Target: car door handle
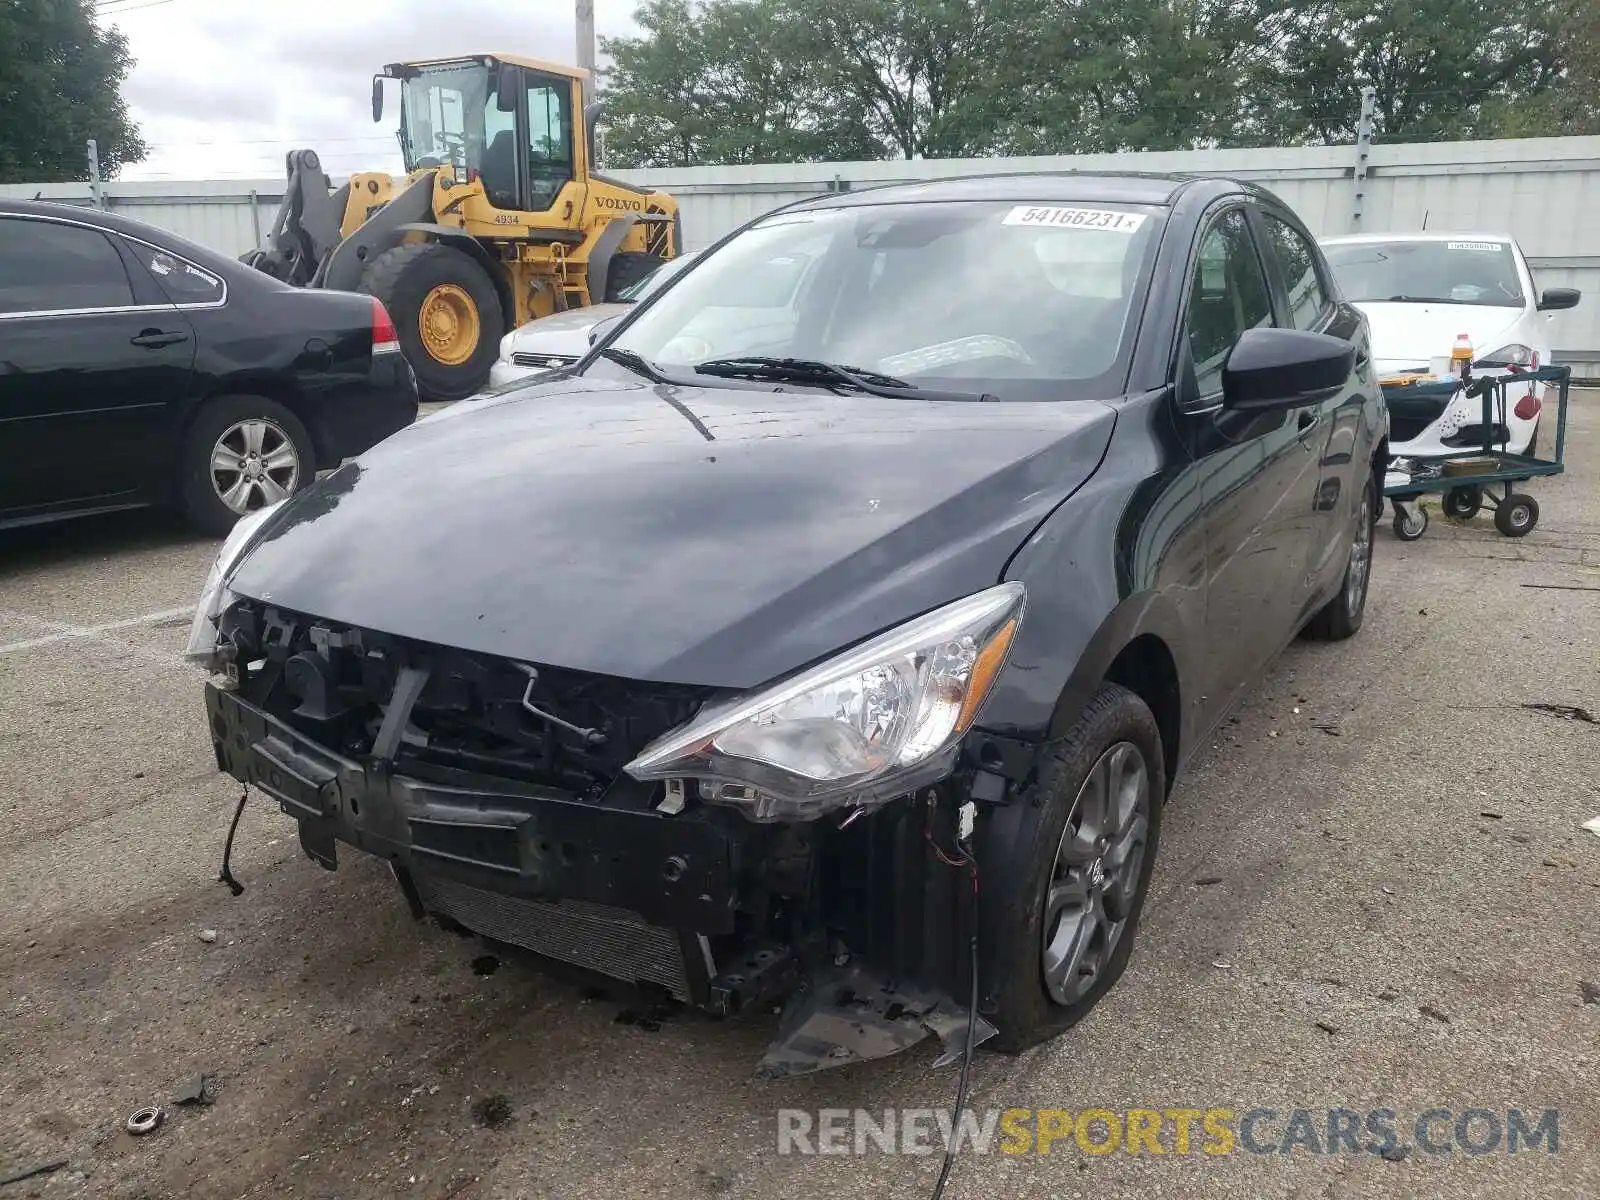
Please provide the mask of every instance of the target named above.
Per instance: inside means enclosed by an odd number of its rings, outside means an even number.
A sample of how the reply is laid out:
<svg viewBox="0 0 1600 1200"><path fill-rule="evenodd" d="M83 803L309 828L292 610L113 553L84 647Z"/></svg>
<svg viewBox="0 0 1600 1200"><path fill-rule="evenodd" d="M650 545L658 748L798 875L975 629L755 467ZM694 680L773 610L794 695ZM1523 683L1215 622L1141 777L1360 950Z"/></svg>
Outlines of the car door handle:
<svg viewBox="0 0 1600 1200"><path fill-rule="evenodd" d="M1302 434L1313 429L1319 422L1319 414L1311 410L1301 410L1297 419L1297 433Z"/></svg>
<svg viewBox="0 0 1600 1200"><path fill-rule="evenodd" d="M188 341L189 336L186 332L178 331L164 331L156 329L147 329L130 339L131 344L148 348L159 348Z"/></svg>

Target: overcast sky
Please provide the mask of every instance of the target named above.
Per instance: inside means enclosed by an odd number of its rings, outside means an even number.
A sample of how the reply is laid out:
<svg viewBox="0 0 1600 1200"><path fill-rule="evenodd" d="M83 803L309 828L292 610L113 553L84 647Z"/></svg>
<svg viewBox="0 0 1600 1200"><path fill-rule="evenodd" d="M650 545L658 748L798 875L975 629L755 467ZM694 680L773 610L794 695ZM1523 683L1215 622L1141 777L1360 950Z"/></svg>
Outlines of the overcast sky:
<svg viewBox="0 0 1600 1200"><path fill-rule="evenodd" d="M122 179L281 178L286 150L316 148L328 172L338 178L359 169L401 169L394 136L394 96L381 127L370 120L370 78L385 62L495 50L572 64L575 60L574 0L206 0L96 0L104 21L124 31L136 63L124 90L131 111L151 149L147 161L123 169ZM594 0L599 35L630 33L634 0Z"/></svg>

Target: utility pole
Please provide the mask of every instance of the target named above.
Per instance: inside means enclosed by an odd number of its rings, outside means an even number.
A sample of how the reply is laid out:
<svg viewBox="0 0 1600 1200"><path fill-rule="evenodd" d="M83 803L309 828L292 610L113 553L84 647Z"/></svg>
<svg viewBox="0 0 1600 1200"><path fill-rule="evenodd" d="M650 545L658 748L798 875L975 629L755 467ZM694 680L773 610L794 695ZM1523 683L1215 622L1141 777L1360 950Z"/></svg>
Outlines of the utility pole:
<svg viewBox="0 0 1600 1200"><path fill-rule="evenodd" d="M1375 120L1375 106L1376 94L1374 86L1367 86L1362 89L1360 114L1357 133L1356 156L1353 173L1353 190L1349 224L1351 232L1359 232L1364 213L1366 193L1370 171L1369 165Z"/></svg>
<svg viewBox="0 0 1600 1200"><path fill-rule="evenodd" d="M103 209L105 204L99 163L97 141L91 138L86 143L89 182L93 206L98 209Z"/></svg>
<svg viewBox="0 0 1600 1200"><path fill-rule="evenodd" d="M586 108L595 98L596 43L594 10L594 0L575 0L577 65L588 72L589 76L584 85L583 97Z"/></svg>

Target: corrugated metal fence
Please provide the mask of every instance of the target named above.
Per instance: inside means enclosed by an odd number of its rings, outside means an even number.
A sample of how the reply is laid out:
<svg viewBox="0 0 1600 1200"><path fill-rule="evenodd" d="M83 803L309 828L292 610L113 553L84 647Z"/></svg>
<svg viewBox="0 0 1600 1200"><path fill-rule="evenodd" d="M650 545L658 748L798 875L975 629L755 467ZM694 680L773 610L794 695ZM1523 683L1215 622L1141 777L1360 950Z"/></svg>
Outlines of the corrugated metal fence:
<svg viewBox="0 0 1600 1200"><path fill-rule="evenodd" d="M744 222L776 206L824 191L978 173L1109 169L1222 173L1256 181L1284 197L1319 235L1447 229L1510 233L1520 241L1542 286L1573 286L1586 293L1579 309L1552 315L1552 340L1559 356L1587 376L1600 376L1600 136L1373 146L1358 197L1355 147L1345 146L972 160L933 160L690 168L615 172L620 179L670 190L682 203L686 240L691 247L703 247ZM105 188L108 206L234 255L260 243L280 199L282 181L213 181L186 183L111 183ZM0 195L90 202L87 184L0 187Z"/></svg>

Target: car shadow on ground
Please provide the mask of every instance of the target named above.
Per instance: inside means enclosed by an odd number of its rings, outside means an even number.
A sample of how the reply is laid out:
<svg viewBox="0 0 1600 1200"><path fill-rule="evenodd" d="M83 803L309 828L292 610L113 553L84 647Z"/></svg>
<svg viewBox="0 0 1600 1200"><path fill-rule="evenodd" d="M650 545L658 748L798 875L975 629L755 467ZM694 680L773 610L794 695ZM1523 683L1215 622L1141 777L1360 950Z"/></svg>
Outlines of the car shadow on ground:
<svg viewBox="0 0 1600 1200"><path fill-rule="evenodd" d="M218 542L186 527L177 516L152 510L132 510L0 530L0 576L31 569L47 569L58 564L95 555L124 554Z"/></svg>

